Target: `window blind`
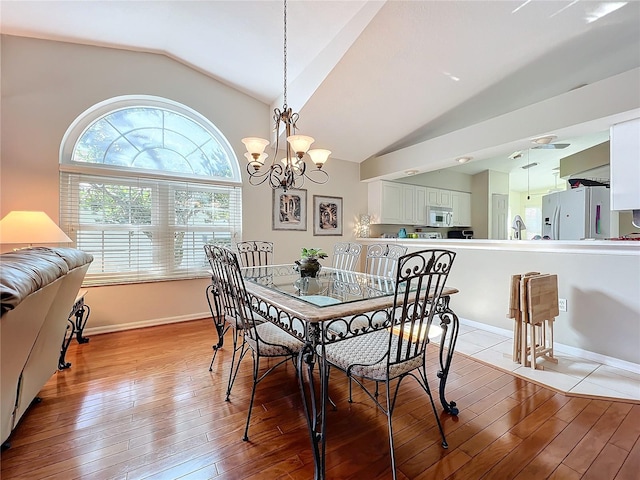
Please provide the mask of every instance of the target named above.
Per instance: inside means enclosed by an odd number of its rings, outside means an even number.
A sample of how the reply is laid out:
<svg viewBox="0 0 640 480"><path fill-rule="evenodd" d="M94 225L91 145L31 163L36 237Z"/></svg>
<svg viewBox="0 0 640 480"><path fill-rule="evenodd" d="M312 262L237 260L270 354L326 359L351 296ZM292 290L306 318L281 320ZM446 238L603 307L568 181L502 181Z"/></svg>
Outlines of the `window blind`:
<svg viewBox="0 0 640 480"><path fill-rule="evenodd" d="M207 243L235 244L241 237L241 223L242 199L240 186L212 184L151 177L138 178L101 175L60 171L60 226L76 244L77 248L92 254L94 258L85 278L84 285L100 285L206 277L209 266L203 247Z"/></svg>

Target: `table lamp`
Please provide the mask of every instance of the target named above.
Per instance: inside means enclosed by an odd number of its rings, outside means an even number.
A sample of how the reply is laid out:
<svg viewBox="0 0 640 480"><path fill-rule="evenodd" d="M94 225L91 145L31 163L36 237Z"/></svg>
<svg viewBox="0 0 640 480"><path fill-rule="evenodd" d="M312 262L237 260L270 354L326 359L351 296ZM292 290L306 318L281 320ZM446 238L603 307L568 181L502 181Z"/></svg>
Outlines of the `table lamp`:
<svg viewBox="0 0 640 480"><path fill-rule="evenodd" d="M0 244L27 244L31 246L34 244L47 244L72 243L72 241L45 212L37 211L12 211L0 220Z"/></svg>

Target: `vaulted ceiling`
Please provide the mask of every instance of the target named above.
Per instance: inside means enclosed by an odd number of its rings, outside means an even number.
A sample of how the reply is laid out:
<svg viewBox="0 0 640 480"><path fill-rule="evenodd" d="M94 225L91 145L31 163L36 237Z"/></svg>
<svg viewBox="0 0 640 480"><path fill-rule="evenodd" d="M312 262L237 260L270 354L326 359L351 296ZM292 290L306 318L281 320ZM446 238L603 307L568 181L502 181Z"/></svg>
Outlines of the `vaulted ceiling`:
<svg viewBox="0 0 640 480"><path fill-rule="evenodd" d="M314 147L331 149L334 157L356 163L433 138L535 103L640 66L640 2L624 2L515 0L511 1L306 1L288 0L288 104L300 114L299 131L316 137ZM276 108L283 103L283 1L1 1L0 19L1 33L166 54Z"/></svg>

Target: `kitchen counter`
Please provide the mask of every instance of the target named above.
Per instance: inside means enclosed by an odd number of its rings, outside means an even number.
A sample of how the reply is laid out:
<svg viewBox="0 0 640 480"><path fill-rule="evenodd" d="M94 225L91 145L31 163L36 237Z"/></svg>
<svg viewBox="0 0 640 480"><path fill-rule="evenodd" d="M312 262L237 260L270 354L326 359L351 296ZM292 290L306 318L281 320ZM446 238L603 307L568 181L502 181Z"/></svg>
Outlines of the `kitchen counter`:
<svg viewBox="0 0 640 480"><path fill-rule="evenodd" d="M565 253L572 252L578 252L598 254L623 254L640 255L640 242L631 240L516 240L461 239L424 239L402 238L358 238L358 243L366 244L384 243L405 245L411 248L423 247L430 248L497 250L518 251L553 252Z"/></svg>
<svg viewBox="0 0 640 480"><path fill-rule="evenodd" d="M513 321L506 317L509 299L509 283L511 275L531 271L558 275L559 298L567 299L567 312L561 312L555 323L554 337L558 351L616 366L640 372L640 350L638 342L640 338L640 241L584 240L580 241L452 239L368 238L356 240L364 245L375 243L395 243L405 245L412 251L429 248L442 248L452 250L458 253L447 283L461 291L452 300L452 307L462 319L481 324L486 329L509 335L513 328Z"/></svg>

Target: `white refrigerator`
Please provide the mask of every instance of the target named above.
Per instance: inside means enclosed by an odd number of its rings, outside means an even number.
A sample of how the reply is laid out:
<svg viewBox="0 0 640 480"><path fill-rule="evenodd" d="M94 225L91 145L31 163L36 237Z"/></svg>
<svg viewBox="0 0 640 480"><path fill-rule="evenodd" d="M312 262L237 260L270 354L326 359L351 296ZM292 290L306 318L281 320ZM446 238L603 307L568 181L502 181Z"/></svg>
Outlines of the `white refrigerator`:
<svg viewBox="0 0 640 480"><path fill-rule="evenodd" d="M610 189L601 185L597 187L579 187L543 196L542 201L542 213L543 221L542 230L543 237L558 240L605 239L610 237Z"/></svg>

